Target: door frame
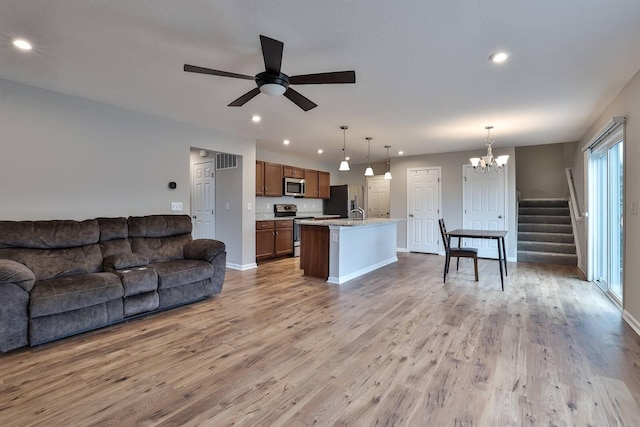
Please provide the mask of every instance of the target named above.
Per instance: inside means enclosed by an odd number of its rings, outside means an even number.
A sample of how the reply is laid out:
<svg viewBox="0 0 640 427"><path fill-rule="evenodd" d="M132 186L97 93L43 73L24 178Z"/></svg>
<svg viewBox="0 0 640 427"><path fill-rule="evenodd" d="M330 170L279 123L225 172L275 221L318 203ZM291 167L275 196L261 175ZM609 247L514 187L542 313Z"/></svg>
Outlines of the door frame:
<svg viewBox="0 0 640 427"><path fill-rule="evenodd" d="M410 173L420 170L425 170L434 169L438 170L438 211L441 218L443 213L442 208L442 166L419 166L421 167L406 168L406 210L407 220L406 235L407 251L411 253L410 238L412 229L409 221L409 213L411 204L409 194L411 194L409 186L409 179ZM441 240L439 247L438 255L445 255L443 242ZM437 235L439 236L441 230L437 229Z"/></svg>

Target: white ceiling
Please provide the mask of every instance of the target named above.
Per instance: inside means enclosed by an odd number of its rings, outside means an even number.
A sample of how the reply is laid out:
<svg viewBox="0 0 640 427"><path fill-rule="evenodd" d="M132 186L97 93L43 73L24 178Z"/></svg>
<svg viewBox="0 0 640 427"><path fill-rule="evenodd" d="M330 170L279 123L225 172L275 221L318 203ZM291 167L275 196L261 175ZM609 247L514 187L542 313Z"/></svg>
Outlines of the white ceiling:
<svg viewBox="0 0 640 427"><path fill-rule="evenodd" d="M323 158L331 161L341 159L343 134L338 126L347 124L347 152L356 164L366 161L366 136L372 136L372 161L385 158L384 145L391 145L392 158L399 149L410 155L478 149L484 151L485 125L494 125L495 147L530 145L578 140L640 67L640 0L416 0L406 1L370 0L233 0L221 1L137 0L87 1L0 0L0 78L3 78L257 139L257 147L315 157L317 148L324 148ZM298 91L319 105L307 113L285 98L260 95L238 109L226 105L255 86L252 81L182 72L184 63L255 76L264 69L259 40L260 33L284 42L282 72L291 75L355 69L357 78L356 85L295 86ZM35 46L31 53L17 51L10 43L15 36L28 38ZM507 50L512 56L502 65L492 64L487 58L497 50ZM257 126L250 121L252 113L264 118ZM292 140L289 147L281 145L284 138Z"/></svg>

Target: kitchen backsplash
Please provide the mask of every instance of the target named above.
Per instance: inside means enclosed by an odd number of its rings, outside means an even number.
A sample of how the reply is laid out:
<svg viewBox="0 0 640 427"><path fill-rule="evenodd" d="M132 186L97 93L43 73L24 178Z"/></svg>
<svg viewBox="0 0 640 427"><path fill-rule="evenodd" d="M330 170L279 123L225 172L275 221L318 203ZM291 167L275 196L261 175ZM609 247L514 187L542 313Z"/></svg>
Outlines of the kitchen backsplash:
<svg viewBox="0 0 640 427"><path fill-rule="evenodd" d="M263 216L266 214L273 215L274 211L274 204L297 204L297 216L309 216L318 215L323 213L323 199L280 197L256 197L255 202L255 209L256 217Z"/></svg>

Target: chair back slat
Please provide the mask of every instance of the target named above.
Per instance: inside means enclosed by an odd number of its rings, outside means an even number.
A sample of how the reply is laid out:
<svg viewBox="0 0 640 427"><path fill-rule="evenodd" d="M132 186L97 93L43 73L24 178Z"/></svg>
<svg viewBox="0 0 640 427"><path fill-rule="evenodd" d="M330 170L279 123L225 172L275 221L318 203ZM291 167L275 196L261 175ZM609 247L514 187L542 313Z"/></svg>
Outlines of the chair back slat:
<svg viewBox="0 0 640 427"><path fill-rule="evenodd" d="M448 251L450 246L449 243L449 239L447 235L446 234L446 227L444 223L444 220L442 218L438 220L442 239L445 250L446 251Z"/></svg>

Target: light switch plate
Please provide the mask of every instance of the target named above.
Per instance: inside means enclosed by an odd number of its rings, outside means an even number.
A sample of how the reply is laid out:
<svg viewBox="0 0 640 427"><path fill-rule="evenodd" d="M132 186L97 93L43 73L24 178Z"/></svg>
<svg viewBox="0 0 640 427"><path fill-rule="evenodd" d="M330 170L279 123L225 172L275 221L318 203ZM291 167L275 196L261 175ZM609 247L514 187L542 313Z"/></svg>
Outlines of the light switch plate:
<svg viewBox="0 0 640 427"><path fill-rule="evenodd" d="M183 209L183 203L181 202L171 202L171 210L174 211L182 211Z"/></svg>

